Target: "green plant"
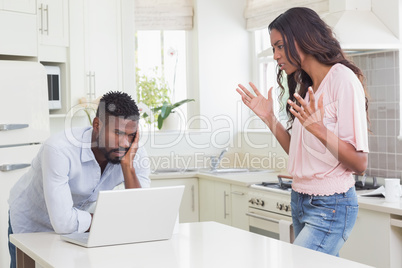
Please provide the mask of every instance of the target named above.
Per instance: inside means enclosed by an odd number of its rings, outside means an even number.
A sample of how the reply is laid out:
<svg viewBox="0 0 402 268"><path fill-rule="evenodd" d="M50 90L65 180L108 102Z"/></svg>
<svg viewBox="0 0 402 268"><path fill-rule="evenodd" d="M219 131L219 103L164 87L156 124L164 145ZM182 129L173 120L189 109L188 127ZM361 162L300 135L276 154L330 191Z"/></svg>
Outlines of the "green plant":
<svg viewBox="0 0 402 268"><path fill-rule="evenodd" d="M169 102L164 102L162 106L150 109L156 114L160 111L160 112L157 119L158 125L158 129L161 129L163 125L163 121L171 114L169 113L174 113L174 109L186 103L193 101L196 101L193 99L184 99L184 100L177 102L173 104L167 103Z"/></svg>
<svg viewBox="0 0 402 268"><path fill-rule="evenodd" d="M150 76L145 75L140 73L140 69L136 69L137 98L137 102L146 105L150 109L157 107L162 106L165 102L170 103L169 95L170 91L168 84L163 77L158 75L158 70L156 67L154 70L154 75ZM150 115L146 112L143 112L143 117L146 123L151 124L157 121L158 115L157 113Z"/></svg>

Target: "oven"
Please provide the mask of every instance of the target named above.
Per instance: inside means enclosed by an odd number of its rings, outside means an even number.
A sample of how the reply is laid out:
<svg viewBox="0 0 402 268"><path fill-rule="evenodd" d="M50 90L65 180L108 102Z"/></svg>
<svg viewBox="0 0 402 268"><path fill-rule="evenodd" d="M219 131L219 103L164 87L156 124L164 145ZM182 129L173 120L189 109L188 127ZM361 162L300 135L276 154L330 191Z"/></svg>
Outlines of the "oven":
<svg viewBox="0 0 402 268"><path fill-rule="evenodd" d="M248 212L246 213L249 217L249 231L276 239L292 243L294 238L291 214L290 197L290 191L286 190L277 190L269 189L265 186L257 185L252 185L249 194Z"/></svg>

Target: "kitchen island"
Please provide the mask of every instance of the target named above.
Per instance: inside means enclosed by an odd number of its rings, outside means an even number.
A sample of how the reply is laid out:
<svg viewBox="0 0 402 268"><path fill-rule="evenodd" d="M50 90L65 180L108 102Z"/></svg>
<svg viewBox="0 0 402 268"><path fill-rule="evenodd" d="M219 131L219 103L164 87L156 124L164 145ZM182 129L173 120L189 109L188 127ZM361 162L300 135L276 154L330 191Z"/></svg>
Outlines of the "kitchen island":
<svg viewBox="0 0 402 268"><path fill-rule="evenodd" d="M194 196L186 202L182 202L183 208L187 205L187 209L182 210L180 215L186 215L186 210L199 215L199 219L192 221L215 221L240 228L244 230L249 230L250 223L249 218L245 214L250 211L249 205L252 198L251 193L258 193L262 196L270 196L279 195L283 197L279 203L284 203L284 207L290 203L290 192L276 189L268 188L264 190L254 188L253 184L277 181L277 174L287 174L283 171L226 173L218 174L198 171L200 172L184 172L151 174L152 184L163 182L169 185L169 181L175 178L180 178L185 181L191 178L196 188L198 179L199 190L193 191L200 196ZM402 257L400 253L402 248L402 199L396 203L386 203L384 197L364 197L359 195L373 190L357 191L359 207L359 212L355 227L346 243L340 252L340 257L377 267L388 267L393 268L402 267ZM196 211L198 207L196 202L191 202L199 200L199 211Z"/></svg>
<svg viewBox="0 0 402 268"><path fill-rule="evenodd" d="M25 263L19 262L17 267L35 267L35 263L40 266L61 268L66 267L157 267L171 268L219 268L223 267L240 268L249 267L258 268L275 267L280 268L305 267L348 268L371 267L359 263L321 253L280 241L214 222L180 223L178 230L169 240L93 248L85 248L61 240L59 235L52 233L39 233L17 234L11 235L11 242L15 244L18 249L19 259L26 259Z"/></svg>

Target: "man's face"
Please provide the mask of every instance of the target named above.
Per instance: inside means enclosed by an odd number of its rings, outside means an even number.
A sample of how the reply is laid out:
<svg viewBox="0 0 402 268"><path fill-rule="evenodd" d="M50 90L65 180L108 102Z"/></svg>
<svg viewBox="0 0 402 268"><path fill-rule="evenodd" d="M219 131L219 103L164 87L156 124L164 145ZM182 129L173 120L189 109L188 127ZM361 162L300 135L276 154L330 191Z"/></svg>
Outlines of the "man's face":
<svg viewBox="0 0 402 268"><path fill-rule="evenodd" d="M134 121L129 119L124 119L119 117L109 116L108 121L100 127L98 137L98 147L108 161L114 164L118 164L127 152L133 142L137 131L138 121Z"/></svg>

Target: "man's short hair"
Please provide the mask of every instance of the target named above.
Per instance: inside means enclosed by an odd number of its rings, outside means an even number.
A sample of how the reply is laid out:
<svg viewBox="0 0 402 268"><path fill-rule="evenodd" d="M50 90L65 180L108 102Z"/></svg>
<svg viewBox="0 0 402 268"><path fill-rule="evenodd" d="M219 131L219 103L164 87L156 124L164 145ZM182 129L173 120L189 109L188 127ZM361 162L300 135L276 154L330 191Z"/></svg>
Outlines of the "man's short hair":
<svg viewBox="0 0 402 268"><path fill-rule="evenodd" d="M134 121L138 121L140 116L139 115L139 110L135 102L131 97L131 96L126 93L118 91L110 91L102 96L100 100L98 108L96 113L96 117L100 118L102 121L110 116L121 117L125 119L129 119Z"/></svg>

